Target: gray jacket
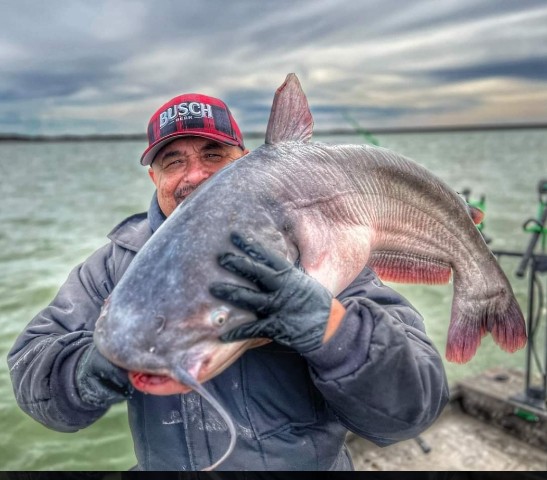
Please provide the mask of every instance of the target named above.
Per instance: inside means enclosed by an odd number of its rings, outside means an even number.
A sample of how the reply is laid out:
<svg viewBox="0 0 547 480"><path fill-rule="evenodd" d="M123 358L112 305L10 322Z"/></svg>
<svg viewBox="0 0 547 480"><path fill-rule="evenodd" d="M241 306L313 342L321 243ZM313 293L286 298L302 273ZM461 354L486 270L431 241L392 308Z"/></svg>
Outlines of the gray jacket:
<svg viewBox="0 0 547 480"><path fill-rule="evenodd" d="M353 466L344 444L348 429L381 446L417 436L437 418L448 400L447 383L440 355L426 335L422 318L406 300L382 283L370 269L366 270L338 297L348 311L337 332L326 344L304 356L274 343L248 351L226 370L205 385L224 406L236 423L238 436L235 451L219 468L229 470L347 470ZM73 270L53 301L32 320L7 354L15 396L21 408L34 419L57 431L74 432L91 424L107 412L83 403L77 392L74 377L77 363L92 337L101 306L120 279L135 255L164 219L154 197L148 214L137 214L125 220L109 234L110 241ZM196 394L161 396L145 395L137 392L128 403L129 421L139 468L147 470L198 470L212 464L224 453L229 441L228 431L216 411Z"/></svg>

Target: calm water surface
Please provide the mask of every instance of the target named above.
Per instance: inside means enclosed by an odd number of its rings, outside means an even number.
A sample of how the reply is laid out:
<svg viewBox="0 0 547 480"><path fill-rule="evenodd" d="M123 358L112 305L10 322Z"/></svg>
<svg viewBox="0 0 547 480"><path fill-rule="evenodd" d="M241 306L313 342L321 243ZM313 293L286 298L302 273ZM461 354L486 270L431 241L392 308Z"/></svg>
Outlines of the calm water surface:
<svg viewBox="0 0 547 480"><path fill-rule="evenodd" d="M126 216L147 209L154 188L138 159L144 147L140 142L85 142L81 143L0 143L0 188L2 195L0 241L0 352L3 360L0 364L0 469L5 470L126 470L135 463L124 404L115 406L99 421L85 430L71 434L51 431L26 416L15 404L5 358L15 338L36 313L50 302L71 269L106 242L106 234ZM537 214L538 197L536 189L539 179L547 177L547 136L545 130L514 130L416 134L379 135L381 145L410 157L430 169L458 191L471 188L474 200L486 195L486 233L493 238L492 249L524 250L530 235L522 231L523 221ZM452 295L451 286L431 287L395 285L423 313L429 335L443 353ZM511 355L503 352L487 336L473 360L464 366L445 364L451 382L489 367L501 365L524 368L524 351ZM525 312L527 296L527 281L514 276L519 261L508 258L501 261ZM317 141L336 143L362 143L360 136L316 137ZM252 149L261 142L247 142Z"/></svg>

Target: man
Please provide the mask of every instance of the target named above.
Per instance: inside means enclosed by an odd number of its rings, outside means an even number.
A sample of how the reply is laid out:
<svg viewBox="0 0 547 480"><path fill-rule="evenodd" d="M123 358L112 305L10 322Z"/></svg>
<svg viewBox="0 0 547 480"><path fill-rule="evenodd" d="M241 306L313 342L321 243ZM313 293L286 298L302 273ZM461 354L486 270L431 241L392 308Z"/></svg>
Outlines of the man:
<svg viewBox="0 0 547 480"><path fill-rule="evenodd" d="M295 266L263 249L260 244L248 244L235 234L232 240L241 253L221 255L220 266L254 283L255 290L224 282L210 285L211 294L257 314L257 320L225 334L224 341L253 337L275 340L267 345L248 351L222 373L207 382L207 388L219 397L236 424L238 437L235 450L220 468L231 470L349 470L353 467L344 442L348 429L382 446L417 436L438 417L448 398L447 385L441 358L425 334L422 318L406 300L380 282L372 270L366 269L335 300L325 288ZM107 361L93 345L93 333L100 309L138 251L160 225L191 192L221 168L247 153L239 128L226 105L216 98L187 93L168 101L151 117L148 128L149 145L141 159L157 189L147 214L140 214L127 218L109 234L110 242L73 270L52 303L32 320L7 356L16 397L22 409L38 421L55 430L71 432L86 427L103 415L113 403L126 400L139 470L193 470L205 468L221 456L227 445L228 434L216 411L193 392L161 396L143 394L131 386L126 372Z"/></svg>

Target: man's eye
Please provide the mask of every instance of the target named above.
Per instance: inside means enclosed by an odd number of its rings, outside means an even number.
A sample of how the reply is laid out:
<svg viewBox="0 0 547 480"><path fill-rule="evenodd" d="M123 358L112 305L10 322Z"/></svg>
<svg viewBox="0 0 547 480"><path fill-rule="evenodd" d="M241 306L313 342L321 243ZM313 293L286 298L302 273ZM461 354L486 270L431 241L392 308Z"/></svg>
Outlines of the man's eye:
<svg viewBox="0 0 547 480"><path fill-rule="evenodd" d="M164 166L164 169L173 168L174 168L183 164L183 161L180 159L176 160L171 161Z"/></svg>
<svg viewBox="0 0 547 480"><path fill-rule="evenodd" d="M224 157L220 154L214 153L208 153L205 155L205 159L209 161L219 161Z"/></svg>

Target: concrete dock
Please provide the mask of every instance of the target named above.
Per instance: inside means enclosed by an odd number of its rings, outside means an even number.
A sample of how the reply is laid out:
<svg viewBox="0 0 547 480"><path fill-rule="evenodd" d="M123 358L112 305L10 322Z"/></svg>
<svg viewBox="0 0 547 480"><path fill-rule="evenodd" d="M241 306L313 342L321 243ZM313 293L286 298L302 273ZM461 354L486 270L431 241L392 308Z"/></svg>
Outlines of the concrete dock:
<svg viewBox="0 0 547 480"><path fill-rule="evenodd" d="M514 401L524 389L524 375L521 371L496 368L457 383L452 389L451 401L439 419L418 438L381 448L365 440L353 435L348 439L356 469L362 471L370 470L413 471L547 471L547 409L531 407Z"/></svg>

